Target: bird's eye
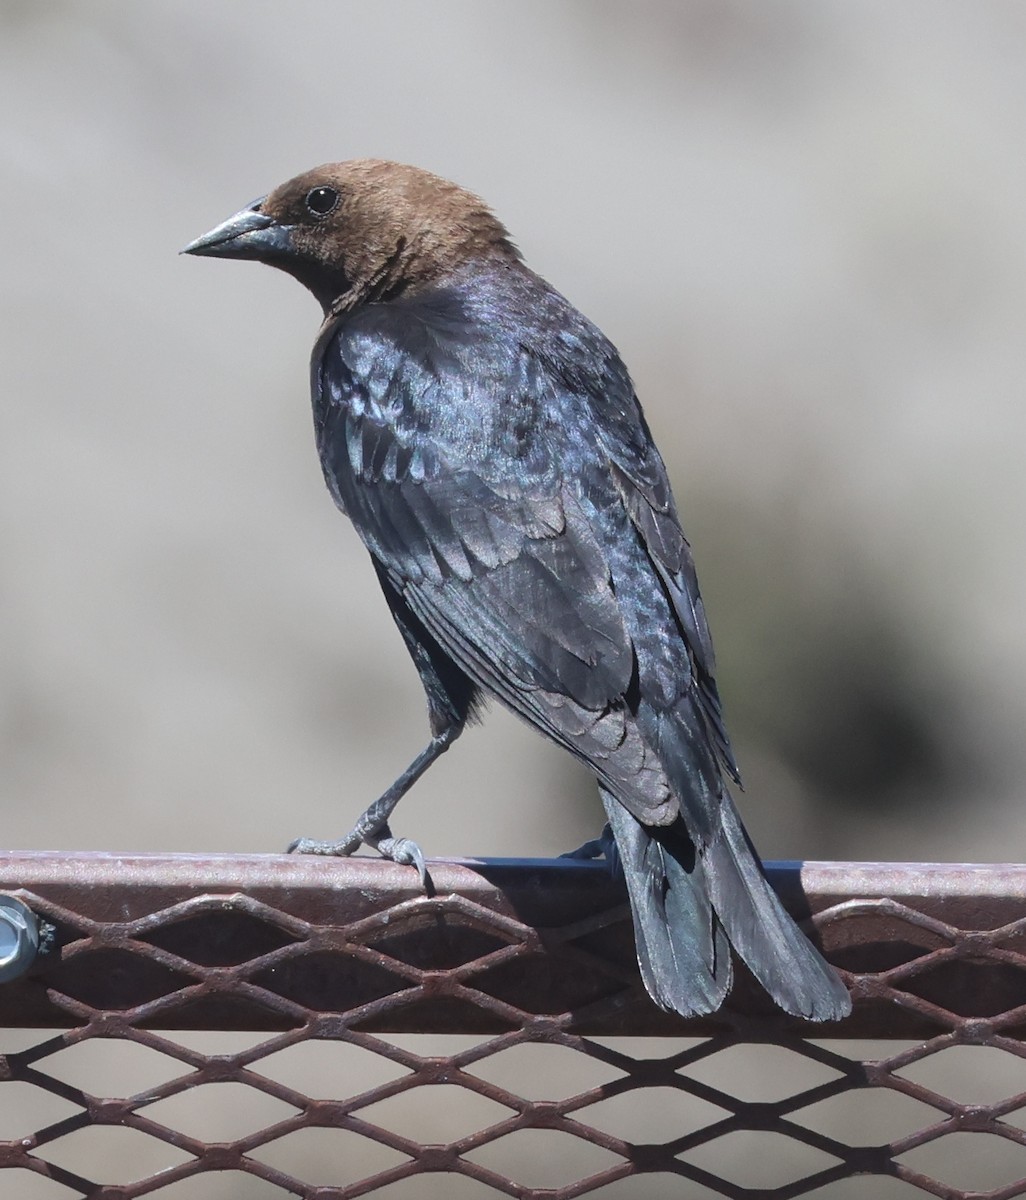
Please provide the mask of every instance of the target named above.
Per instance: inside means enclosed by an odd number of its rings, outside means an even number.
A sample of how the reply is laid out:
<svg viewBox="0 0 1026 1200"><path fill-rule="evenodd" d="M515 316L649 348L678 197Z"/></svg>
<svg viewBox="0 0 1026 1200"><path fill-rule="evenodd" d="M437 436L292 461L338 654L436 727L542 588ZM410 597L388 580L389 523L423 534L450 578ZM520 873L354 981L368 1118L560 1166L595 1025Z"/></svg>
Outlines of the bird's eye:
<svg viewBox="0 0 1026 1200"><path fill-rule="evenodd" d="M333 188L326 186L321 186L311 190L305 197L305 203L310 212L317 216L324 216L330 213L336 206L339 200L339 192Z"/></svg>

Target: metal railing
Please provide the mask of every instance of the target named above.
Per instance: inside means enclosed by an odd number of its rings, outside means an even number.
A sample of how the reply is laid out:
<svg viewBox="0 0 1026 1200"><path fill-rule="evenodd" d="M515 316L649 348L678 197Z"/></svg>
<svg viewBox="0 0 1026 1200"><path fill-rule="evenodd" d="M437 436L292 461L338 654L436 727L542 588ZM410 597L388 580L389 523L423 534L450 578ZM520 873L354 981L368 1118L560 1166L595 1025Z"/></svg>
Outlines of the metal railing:
<svg viewBox="0 0 1026 1200"><path fill-rule="evenodd" d="M0 1195L127 1199L155 1193L170 1199L295 1196L321 1200L376 1194L389 1197L613 1197L886 1198L929 1194L951 1200L1005 1200L1026 1195L1026 867L835 863L770 865L772 883L852 987L855 1012L836 1027L806 1026L777 1012L743 972L726 1010L690 1022L656 1010L639 985L627 899L599 864L552 861L433 862L433 895L422 894L414 871L374 859L9 854L0 865L0 891L16 895L52 928L50 945L23 978L0 985Z"/></svg>

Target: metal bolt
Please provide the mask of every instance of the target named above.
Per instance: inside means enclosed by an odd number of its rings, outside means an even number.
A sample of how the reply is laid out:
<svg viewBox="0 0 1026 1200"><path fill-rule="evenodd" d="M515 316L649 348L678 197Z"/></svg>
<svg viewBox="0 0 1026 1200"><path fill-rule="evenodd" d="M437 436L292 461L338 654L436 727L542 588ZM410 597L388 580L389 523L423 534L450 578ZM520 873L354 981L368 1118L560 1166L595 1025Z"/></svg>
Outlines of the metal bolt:
<svg viewBox="0 0 1026 1200"><path fill-rule="evenodd" d="M26 905L14 896L0 893L0 983L12 981L26 972L36 957L40 940L39 925L36 917Z"/></svg>

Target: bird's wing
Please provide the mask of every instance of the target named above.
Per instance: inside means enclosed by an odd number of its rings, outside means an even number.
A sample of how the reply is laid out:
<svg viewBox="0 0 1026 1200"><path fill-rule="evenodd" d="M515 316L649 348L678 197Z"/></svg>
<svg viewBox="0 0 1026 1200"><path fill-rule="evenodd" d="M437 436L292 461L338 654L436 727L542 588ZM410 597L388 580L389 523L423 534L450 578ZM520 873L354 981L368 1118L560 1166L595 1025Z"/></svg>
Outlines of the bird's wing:
<svg viewBox="0 0 1026 1200"><path fill-rule="evenodd" d="M351 328L326 344L315 380L319 393L317 423L322 462L329 485L370 551L417 617L464 671L520 715L588 762L641 821L660 825L674 818L678 808L656 754L629 717L626 699L636 672L635 648L626 629L605 556L576 484L555 467L535 421L525 421L519 434L504 409L504 432L478 428L488 417L464 381L466 372L424 369L422 355L392 355L383 339L357 336ZM536 394L538 379L522 379L528 398Z"/></svg>
<svg viewBox="0 0 1026 1200"><path fill-rule="evenodd" d="M740 785L740 776L723 720L722 707L715 678L715 656L690 545L683 534L662 459L645 430L646 436L640 445L622 442L608 446L614 477L625 507L665 588L680 626L681 635L688 649L699 707L720 761L735 782ZM635 399L642 430L645 422Z"/></svg>
<svg viewBox="0 0 1026 1200"><path fill-rule="evenodd" d="M564 387L586 394L592 410L600 455L608 469L600 486L606 486L610 478L649 559L664 588L686 648L699 709L720 762L738 785L741 781L722 717L722 708L715 679L715 655L690 546L683 532L664 464L655 445L627 371L612 345L595 329L588 361L602 364L598 372L567 372L562 358L547 358L546 366Z"/></svg>

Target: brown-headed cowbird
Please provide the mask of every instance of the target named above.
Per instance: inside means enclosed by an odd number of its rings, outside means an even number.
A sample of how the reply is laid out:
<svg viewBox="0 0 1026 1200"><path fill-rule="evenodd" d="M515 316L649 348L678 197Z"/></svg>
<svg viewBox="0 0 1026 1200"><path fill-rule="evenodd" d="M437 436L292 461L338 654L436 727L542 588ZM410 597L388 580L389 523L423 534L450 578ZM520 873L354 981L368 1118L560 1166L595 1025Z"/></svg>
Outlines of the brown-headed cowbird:
<svg viewBox="0 0 1026 1200"><path fill-rule="evenodd" d="M601 845L621 865L628 889L643 980L657 1004L689 1016L719 1008L732 982L731 945L782 1009L810 1020L836 1020L851 1011L845 987L789 918L767 883L725 783L737 773L721 715L710 636L689 547L680 526L666 473L619 354L598 329L524 263L503 226L476 196L423 170L375 159L316 167L279 187L185 248L193 254L261 261L285 271L311 289L325 316L312 356L312 393L317 444L327 485L368 549L382 589L425 687L432 735L429 745L340 842L294 842L301 852L348 855L363 843L425 872L419 848L390 832L390 814L405 791L457 737L483 697L494 697L590 767L597 781L609 825Z"/></svg>

